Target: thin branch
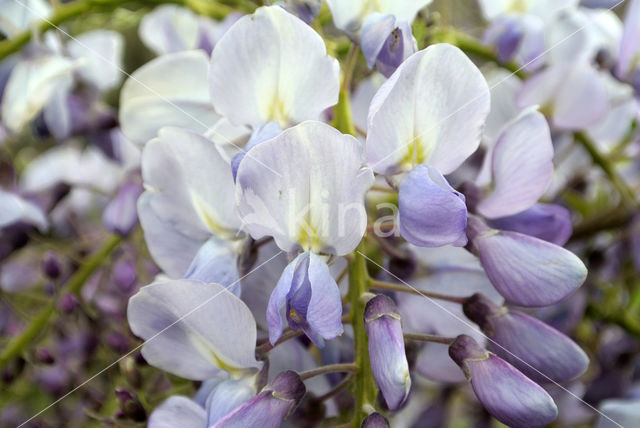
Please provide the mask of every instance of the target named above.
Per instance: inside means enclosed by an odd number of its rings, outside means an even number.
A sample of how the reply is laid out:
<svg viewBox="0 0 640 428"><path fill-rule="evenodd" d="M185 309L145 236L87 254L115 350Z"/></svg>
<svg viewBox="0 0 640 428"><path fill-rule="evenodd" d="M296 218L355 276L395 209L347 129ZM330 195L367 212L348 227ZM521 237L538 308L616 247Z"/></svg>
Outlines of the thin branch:
<svg viewBox="0 0 640 428"><path fill-rule="evenodd" d="M353 363L341 363L339 364L334 364L322 366L317 368L305 371L299 373L299 375L302 380L306 380L313 377L326 374L340 372L352 372L354 373L358 371L358 366Z"/></svg>
<svg viewBox="0 0 640 428"><path fill-rule="evenodd" d="M342 390L353 380L355 376L352 372L347 375L337 384L328 392L320 396L314 398L314 401L321 402L326 400L336 395Z"/></svg>
<svg viewBox="0 0 640 428"><path fill-rule="evenodd" d="M467 301L468 297L460 297L431 292L422 290L400 284L398 284L372 279L370 281L370 288L380 290L400 292L418 295L425 297L462 304Z"/></svg>
<svg viewBox="0 0 640 428"><path fill-rule="evenodd" d="M299 336L303 334L303 331L298 331L286 330L282 335L273 345L268 340L264 343L256 347L256 352L266 353L282 343Z"/></svg>
<svg viewBox="0 0 640 428"><path fill-rule="evenodd" d="M403 335L406 340L423 341L428 342L439 343L449 345L456 339L452 338L434 335L425 334L417 333L404 333Z"/></svg>

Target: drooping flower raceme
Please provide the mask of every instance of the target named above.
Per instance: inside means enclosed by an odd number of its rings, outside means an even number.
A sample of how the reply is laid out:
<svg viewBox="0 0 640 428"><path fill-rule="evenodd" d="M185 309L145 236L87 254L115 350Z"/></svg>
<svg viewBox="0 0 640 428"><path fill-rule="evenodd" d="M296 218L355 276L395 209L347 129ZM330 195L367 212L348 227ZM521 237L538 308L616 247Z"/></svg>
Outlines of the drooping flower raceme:
<svg viewBox="0 0 640 428"><path fill-rule="evenodd" d="M320 122L308 121L287 130L281 134L251 149L240 165L236 176L238 210L245 229L256 239L271 235L282 250L292 253L303 251L285 270L269 300L268 317L271 343L276 342L282 332L281 312L283 308L290 327L295 330L304 330L318 345L322 344L321 338L330 339L342 333L340 293L325 264L319 256L342 256L352 251L359 243L366 227L366 216L363 203L364 192L371 186L373 179L372 170L362 166L362 150L359 142L353 137L342 134L333 128ZM265 172L265 165L278 174Z"/></svg>

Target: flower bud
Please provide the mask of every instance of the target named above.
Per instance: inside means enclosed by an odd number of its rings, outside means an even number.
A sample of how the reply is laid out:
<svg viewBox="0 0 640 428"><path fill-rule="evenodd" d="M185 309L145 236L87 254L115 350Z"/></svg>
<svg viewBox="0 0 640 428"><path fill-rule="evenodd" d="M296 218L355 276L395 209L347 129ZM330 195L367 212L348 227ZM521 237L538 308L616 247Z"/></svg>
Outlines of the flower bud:
<svg viewBox="0 0 640 428"><path fill-rule="evenodd" d="M467 242L465 231L467 219L467 209L465 203L465 196L453 189L440 172L436 168L422 164L415 167L400 183L398 197L398 218L400 234L409 242L419 247L437 247L450 244L456 246L464 246ZM429 215L425 216L426 211Z"/></svg>
<svg viewBox="0 0 640 428"><path fill-rule="evenodd" d="M541 427L547 425L557 418L557 408L552 399L543 388L525 376L510 364L480 347L474 339L466 335L459 335L449 347L449 355L461 368L470 382L473 389L478 399L489 413L501 422L507 425L517 427Z"/></svg>
<svg viewBox="0 0 640 428"><path fill-rule="evenodd" d="M43 363L44 364L53 364L55 361L55 359L49 350L45 348L39 348L35 353L35 359L39 362Z"/></svg>
<svg viewBox="0 0 640 428"><path fill-rule="evenodd" d="M278 428L283 421L296 407L306 392L306 388L299 375L293 371L285 371L279 375L259 393L255 397L241 405L209 428L221 428L258 426L262 428Z"/></svg>
<svg viewBox="0 0 640 428"><path fill-rule="evenodd" d="M385 295L378 295L367 302L364 313L365 330L368 336L368 347L372 372L387 405L390 410L397 410L407 398L411 385L411 381L405 351L400 315L393 300Z"/></svg>
<svg viewBox="0 0 640 428"><path fill-rule="evenodd" d="M365 418L362 423L361 428L389 428L389 423L387 419L379 413L375 412Z"/></svg>
<svg viewBox="0 0 640 428"><path fill-rule="evenodd" d="M585 280L587 271L582 261L571 252L555 244L521 233L499 230L489 227L478 217L470 214L467 225L467 235L471 243L471 249L477 254L488 277L498 292L511 302L521 306L546 306L562 300L579 287Z"/></svg>
<svg viewBox="0 0 640 428"><path fill-rule="evenodd" d="M139 422L145 421L147 418L146 411L135 394L123 388L116 388L115 393L120 402L120 408L122 411L124 416L134 421Z"/></svg>
<svg viewBox="0 0 640 428"><path fill-rule="evenodd" d="M72 293L66 293L62 297L58 303L59 308L65 313L71 313L76 308L79 303L77 297Z"/></svg>
<svg viewBox="0 0 640 428"><path fill-rule="evenodd" d="M463 306L464 313L470 319L478 324L481 328L492 340L487 348L516 367L530 378L537 382L563 382L577 377L586 370L589 360L583 350L567 336L542 322L528 315L502 307L496 305L482 294L474 294Z"/></svg>
<svg viewBox="0 0 640 428"><path fill-rule="evenodd" d="M125 293L131 291L131 290L137 279L137 274L136 267L132 260L121 260L114 266L113 273L113 279L116 285Z"/></svg>
<svg viewBox="0 0 640 428"><path fill-rule="evenodd" d="M62 268L60 262L54 252L50 251L47 251L44 256L41 265L42 270L45 275L49 278L54 280L60 278Z"/></svg>
<svg viewBox="0 0 640 428"><path fill-rule="evenodd" d="M363 25L362 29L361 42L362 51L367 61L368 68L372 68L375 63L378 71L387 77L390 77L403 61L417 51L417 44L415 39L412 34L411 27L407 21L399 20L393 15L389 14L371 13Z"/></svg>
<svg viewBox="0 0 640 428"><path fill-rule="evenodd" d="M120 369L124 376L127 381L132 388L138 389L142 387L142 376L134 357L128 357L120 362Z"/></svg>
<svg viewBox="0 0 640 428"><path fill-rule="evenodd" d="M272 345L279 339L284 328L281 312L284 306L286 319L290 328L295 331L301 330L319 347L324 347L324 339L329 340L343 333L342 319L342 307L339 289L326 263L313 252L308 251L301 254L286 267L270 297L267 309L267 319L269 330L269 339Z"/></svg>

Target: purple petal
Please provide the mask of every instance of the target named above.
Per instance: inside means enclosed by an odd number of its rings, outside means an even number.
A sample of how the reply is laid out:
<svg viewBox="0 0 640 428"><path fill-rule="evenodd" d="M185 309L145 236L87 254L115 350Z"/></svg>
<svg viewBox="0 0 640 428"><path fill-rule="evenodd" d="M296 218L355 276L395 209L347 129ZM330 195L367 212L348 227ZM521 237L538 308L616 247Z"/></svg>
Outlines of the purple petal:
<svg viewBox="0 0 640 428"><path fill-rule="evenodd" d="M490 354L486 360L467 361L473 389L476 395L488 412L501 422L513 427L541 427L550 424L557 416L557 408L551 397L547 394L545 390L525 376L512 366L494 355Z"/></svg>
<svg viewBox="0 0 640 428"><path fill-rule="evenodd" d="M499 60L505 62L511 60L515 54L522 40L523 34L523 30L519 24L518 17L513 15L504 15L492 21L484 37L484 42L488 44L495 44L497 49L497 53Z"/></svg>
<svg viewBox="0 0 640 428"><path fill-rule="evenodd" d="M436 168L426 165L417 165L400 184L399 193L399 225L402 236L412 244L420 246L435 247L450 244L457 246L464 246L467 242L465 232L467 214L464 196L452 188Z"/></svg>
<svg viewBox="0 0 640 428"><path fill-rule="evenodd" d="M411 381L405 351L400 315L394 302L388 297L384 295L378 295L367 302L364 315L365 328L368 338L368 347L371 366L374 377L389 409L396 410L403 404L407 397L411 386Z"/></svg>
<svg viewBox="0 0 640 428"><path fill-rule="evenodd" d="M234 294L239 297L241 292L237 262L238 255L231 243L212 237L202 245L184 276L187 279L198 280L207 283L217 283L222 285Z"/></svg>
<svg viewBox="0 0 640 428"><path fill-rule="evenodd" d="M267 310L267 322L268 326L270 343L274 344L280 337L284 328L283 318L281 312L286 303L287 296L293 286L293 279L296 268L303 254L302 254L287 265L279 279L269 299Z"/></svg>
<svg viewBox="0 0 640 428"><path fill-rule="evenodd" d="M624 28L620 45L620 51L618 59L618 64L616 70L616 74L621 78L629 78L628 74L632 71L632 67L637 59L638 54L640 54L640 27L637 22L640 22L640 0L631 0L626 6L625 18L624 23Z"/></svg>
<svg viewBox="0 0 640 428"><path fill-rule="evenodd" d="M105 228L112 232L125 237L131 233L138 223L137 207L136 209L138 197L142 194L143 190L142 185L136 182L128 182L121 187L115 197L106 207L103 213L102 221Z"/></svg>
<svg viewBox="0 0 640 428"><path fill-rule="evenodd" d="M375 412L365 418L361 424L361 428L389 428L389 423L387 419L379 413Z"/></svg>
<svg viewBox="0 0 640 428"><path fill-rule="evenodd" d="M283 325L281 313L282 307L286 302L285 312L290 328L294 330L303 330L311 340L319 346L323 347L323 339L332 339L344 332L341 320L342 312L342 306L340 292L336 283L326 263L313 253L306 252L301 254L289 264L283 273L270 298L267 313L267 317L271 344L275 343L282 333Z"/></svg>
<svg viewBox="0 0 640 428"><path fill-rule="evenodd" d="M210 427L211 428L241 428L258 426L262 428L279 428L283 421L295 408L306 392L305 386L298 374L292 371L287 371L282 373L268 385L255 397L242 405Z"/></svg>
<svg viewBox="0 0 640 428"><path fill-rule="evenodd" d="M572 233L572 226L570 216L570 212L565 208L559 205L537 203L530 208L515 215L493 219L487 222L490 226L497 229L506 230L517 232L532 236L562 246L567 242Z"/></svg>
<svg viewBox="0 0 640 428"><path fill-rule="evenodd" d="M231 412L239 406L254 397L256 392L254 387L249 384L246 379L231 379L218 383L208 397L206 402L207 426L211 426Z"/></svg>
<svg viewBox="0 0 640 428"><path fill-rule="evenodd" d="M361 48L368 67L372 69L380 52L383 48L389 36L396 26L396 18L392 15L385 15L378 13L371 13L368 17L363 25L361 33Z"/></svg>
<svg viewBox="0 0 640 428"><path fill-rule="evenodd" d="M231 165L234 182L240 163L250 149L261 143L278 135L282 132L282 128L277 123L273 121L261 126L253 132L243 151L240 152L233 156L231 160Z"/></svg>
<svg viewBox="0 0 640 428"><path fill-rule="evenodd" d="M532 428L546 426L557 418L557 407L545 390L525 376L508 363L494 355L483 350L469 336L461 335L453 343L450 347L450 354L467 375L478 399L489 413L501 422L509 426Z"/></svg>
<svg viewBox="0 0 640 428"><path fill-rule="evenodd" d="M538 383L545 382L563 382L577 377L587 369L589 359L582 349L567 336L537 319L516 311L510 311L500 306L494 304L484 296L477 294L464 304L465 314L472 320L481 326L482 330L493 340L488 342L488 349L516 367L527 376Z"/></svg>
<svg viewBox="0 0 640 428"><path fill-rule="evenodd" d="M417 44L413 36L408 22L398 20L392 15L385 15L374 13L368 17L363 26L361 40L362 51L367 61L367 65L371 68L375 62L378 71L387 77L390 77L400 64L407 58L417 51Z"/></svg>
<svg viewBox="0 0 640 428"><path fill-rule="evenodd" d="M310 260L308 274L311 286L311 296L308 307L307 318L309 324L314 331L325 339L329 340L335 338L343 333L343 327L341 319L342 315L342 306L340 292L337 284L332 276L328 266L322 259L313 253L310 253Z"/></svg>
<svg viewBox="0 0 640 428"><path fill-rule="evenodd" d="M533 237L515 232L501 231L489 228L476 217L469 217L468 235L485 271L494 286L508 301L521 306L546 306L560 301L580 286L586 278L587 270L581 260L571 252L559 246Z"/></svg>

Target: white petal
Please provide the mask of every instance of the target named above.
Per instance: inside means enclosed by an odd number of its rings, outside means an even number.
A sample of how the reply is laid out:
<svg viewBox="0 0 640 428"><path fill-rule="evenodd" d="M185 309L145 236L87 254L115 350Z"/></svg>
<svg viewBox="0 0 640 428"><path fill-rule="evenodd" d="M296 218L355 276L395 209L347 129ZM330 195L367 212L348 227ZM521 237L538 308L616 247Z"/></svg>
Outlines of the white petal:
<svg viewBox="0 0 640 428"><path fill-rule="evenodd" d="M208 284L198 281L184 279L152 284L143 288L129 300L127 315L131 330L138 336L146 340L141 351L150 364L169 372L188 379L204 380L214 376L222 370L232 372L247 369L259 369L263 364L255 360L256 326L251 312L245 304L222 286L214 283Z"/></svg>
<svg viewBox="0 0 640 428"><path fill-rule="evenodd" d="M213 110L208 91L208 60L204 51L186 51L158 57L134 72L125 82L121 91L119 118L122 130L127 137L138 143L144 143L156 136L159 129L165 126L177 126L200 133L206 132L219 118Z"/></svg>
<svg viewBox="0 0 640 428"><path fill-rule="evenodd" d="M234 203L234 184L230 166L224 159L213 142L195 133L177 128L162 128L158 136L145 146L142 156L142 172L146 191L139 203L140 219L152 254L158 263L172 276L184 275L184 260L191 261L196 254L186 250L197 250L205 240L212 235L235 238L236 231L240 226L240 220L236 213ZM177 256L181 262L177 263L170 260L171 254L178 248L184 251ZM166 239L163 234L171 234L177 241Z"/></svg>
<svg viewBox="0 0 640 428"><path fill-rule="evenodd" d="M29 201L24 199L17 195L0 189L0 220L0 228L10 225L18 221L23 221L34 225L43 230L47 228L48 223L44 213L38 206Z"/></svg>
<svg viewBox="0 0 640 428"><path fill-rule="evenodd" d="M75 67L74 63L66 58L50 55L17 62L7 82L2 100L2 120L9 130L19 132L27 122L34 118L51 99L57 91L66 90L71 84L73 71Z"/></svg>
<svg viewBox="0 0 640 428"><path fill-rule="evenodd" d="M409 170L418 164L425 163L435 167L445 175L450 173L478 148L483 124L489 112L489 89L481 73L459 48L446 44L436 44L418 52L405 60L392 76L380 89L372 101L368 116L367 158L375 171L383 174L399 170Z"/></svg>
<svg viewBox="0 0 640 428"><path fill-rule="evenodd" d="M569 63L551 66L530 78L523 85L518 96L518 104L522 107L534 105L539 105L551 112L553 125L559 129L566 130L581 129L596 122L605 116L609 108L609 100L607 92L606 82L601 74L588 63Z"/></svg>
<svg viewBox="0 0 640 428"><path fill-rule="evenodd" d="M339 87L339 64L334 58L327 56L324 42L318 34L302 21L278 6L259 7L253 15L241 18L229 29L216 45L211 57L210 83L211 95L216 111L235 125L247 125L254 128L271 121L277 122L282 128L309 119L316 119L327 108L337 103Z"/></svg>
<svg viewBox="0 0 640 428"><path fill-rule="evenodd" d="M158 55L198 48L199 36L198 16L190 9L176 5L170 4L165 4L159 6L142 18L138 29L138 33L142 42L151 50Z"/></svg>
<svg viewBox="0 0 640 428"><path fill-rule="evenodd" d="M480 202L477 208L480 213L486 217L493 218L508 216L523 211L531 206L540 198L551 182L553 171L553 148L549 128L545 118L542 114L536 111L526 112L503 130L491 153L492 160L493 191L484 199Z"/></svg>
<svg viewBox="0 0 640 428"><path fill-rule="evenodd" d="M0 8L0 32L10 38L14 36L20 31L27 30L29 25L34 22L48 18L52 12L52 7L46 0L21 0L20 2L12 0L4 0Z"/></svg>
<svg viewBox="0 0 640 428"><path fill-rule="evenodd" d="M124 37L119 33L114 31L102 30L97 30L83 34L72 40L67 44L67 49L71 57L78 59L80 66L78 71L80 76L93 84L101 91L107 90L113 88L118 85L123 75L122 65L124 46Z"/></svg>
<svg viewBox="0 0 640 428"><path fill-rule="evenodd" d="M361 146L354 137L342 134L328 125L318 122L309 121L288 129L276 137L258 145L247 153L238 170L236 200L244 225L255 239L265 236L273 236L281 249L291 251L297 248L340 255L346 254L354 249L362 237L366 226L366 216L363 203L364 192L373 184L373 175L370 169L361 167L362 161Z"/></svg>

